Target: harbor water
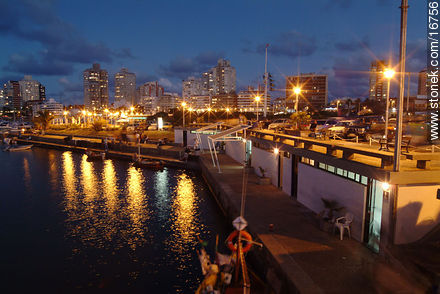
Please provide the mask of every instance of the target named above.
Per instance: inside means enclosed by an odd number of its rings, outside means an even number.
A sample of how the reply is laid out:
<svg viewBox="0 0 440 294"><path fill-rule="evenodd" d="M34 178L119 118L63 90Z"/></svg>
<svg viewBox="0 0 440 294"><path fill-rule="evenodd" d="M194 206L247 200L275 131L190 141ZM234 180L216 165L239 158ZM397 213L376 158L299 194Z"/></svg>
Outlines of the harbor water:
<svg viewBox="0 0 440 294"><path fill-rule="evenodd" d="M199 238L210 241L209 247L212 253L216 233L224 238L231 230L225 222L208 188L198 174L189 171L169 169L155 171L131 167L129 162L113 160L89 162L86 155L64 151L34 148L30 151L12 152L0 152L0 270L0 293L25 293L29 292L66 293L193 293L202 278L199 262L196 253Z"/></svg>

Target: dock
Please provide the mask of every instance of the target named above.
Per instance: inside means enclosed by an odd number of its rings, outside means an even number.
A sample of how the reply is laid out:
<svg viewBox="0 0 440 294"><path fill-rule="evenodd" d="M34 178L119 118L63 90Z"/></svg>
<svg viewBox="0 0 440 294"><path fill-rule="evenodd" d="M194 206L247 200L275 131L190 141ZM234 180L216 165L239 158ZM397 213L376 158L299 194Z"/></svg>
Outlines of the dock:
<svg viewBox="0 0 440 294"><path fill-rule="evenodd" d="M372 252L361 243L347 238L341 241L337 235L320 230L317 215L294 199L272 185L259 185L257 176L251 171L248 176L246 202L244 217L249 223L248 230L257 241L263 243L263 249L253 248L247 257L260 265L259 271L271 285L275 293L425 293L425 286L418 283L417 278L395 264ZM223 173L218 173L217 167L213 167L210 155L200 155L202 173L227 218L231 221L239 215L241 200L243 166L224 154L218 154Z"/></svg>

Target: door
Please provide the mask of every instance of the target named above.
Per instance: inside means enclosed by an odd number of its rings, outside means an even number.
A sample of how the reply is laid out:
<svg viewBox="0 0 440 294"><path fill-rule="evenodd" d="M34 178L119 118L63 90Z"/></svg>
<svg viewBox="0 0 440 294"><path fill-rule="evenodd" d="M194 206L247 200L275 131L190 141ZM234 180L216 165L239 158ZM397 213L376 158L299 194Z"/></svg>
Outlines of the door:
<svg viewBox="0 0 440 294"><path fill-rule="evenodd" d="M183 146L186 147L187 145L187 131L185 130L183 130Z"/></svg>
<svg viewBox="0 0 440 294"><path fill-rule="evenodd" d="M245 161L247 166L251 166L251 162L252 146L252 141L248 140L246 140L245 147Z"/></svg>
<svg viewBox="0 0 440 294"><path fill-rule="evenodd" d="M376 252L380 252L379 251L381 228L382 207L383 201L383 196L384 192L382 187L382 183L374 179L370 179L369 181L367 199L365 225L365 236L364 240L371 249Z"/></svg>

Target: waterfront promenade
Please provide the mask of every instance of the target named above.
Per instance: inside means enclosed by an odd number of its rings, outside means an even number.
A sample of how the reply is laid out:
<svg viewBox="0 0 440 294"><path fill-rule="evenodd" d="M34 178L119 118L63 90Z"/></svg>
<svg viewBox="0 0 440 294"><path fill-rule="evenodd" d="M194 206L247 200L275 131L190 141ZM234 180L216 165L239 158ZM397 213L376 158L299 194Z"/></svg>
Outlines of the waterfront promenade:
<svg viewBox="0 0 440 294"><path fill-rule="evenodd" d="M295 288L301 293L425 293L426 287L406 270L395 264L391 265L382 257L372 252L362 244L346 237L341 242L338 236L320 230L318 221L315 214L283 192L272 185L258 185L258 177L252 171L248 177L245 217L249 224L248 230L264 244L263 251L267 251L282 274L281 276L271 269L266 273L267 279L277 293L289 293ZM240 208L242 185L242 166L226 155L220 154L219 157L222 173L218 173L217 168L213 167L209 154L205 154L200 157L203 172L218 198L224 197L218 201L229 204L224 209L231 219L238 215ZM269 229L269 224L273 224L273 230ZM256 247L252 250L261 250Z"/></svg>

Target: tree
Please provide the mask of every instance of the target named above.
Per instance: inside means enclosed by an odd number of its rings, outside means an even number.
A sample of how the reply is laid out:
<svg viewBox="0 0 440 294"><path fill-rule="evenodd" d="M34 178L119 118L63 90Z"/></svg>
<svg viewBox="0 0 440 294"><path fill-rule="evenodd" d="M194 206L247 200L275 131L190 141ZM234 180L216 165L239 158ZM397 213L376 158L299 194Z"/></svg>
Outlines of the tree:
<svg viewBox="0 0 440 294"><path fill-rule="evenodd" d="M92 127L95 132L98 132L102 130L105 123L103 120L97 120L92 123Z"/></svg>
<svg viewBox="0 0 440 294"><path fill-rule="evenodd" d="M37 114L38 116L34 118L34 123L43 131L43 135L44 133L54 118L54 116L47 110L43 110L45 111L39 111Z"/></svg>
<svg viewBox="0 0 440 294"><path fill-rule="evenodd" d="M303 125L303 124L308 123L311 119L310 115L306 112L294 112L290 117L290 118L298 129L302 129Z"/></svg>

